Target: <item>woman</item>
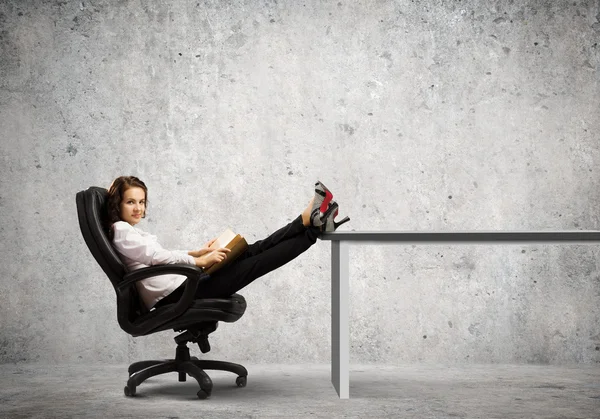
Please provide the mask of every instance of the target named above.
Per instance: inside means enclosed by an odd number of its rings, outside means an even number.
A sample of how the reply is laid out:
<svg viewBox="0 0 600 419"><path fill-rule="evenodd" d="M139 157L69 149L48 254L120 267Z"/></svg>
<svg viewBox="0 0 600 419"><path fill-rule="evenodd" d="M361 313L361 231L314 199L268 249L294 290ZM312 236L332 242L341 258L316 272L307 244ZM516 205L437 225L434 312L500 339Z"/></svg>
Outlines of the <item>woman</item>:
<svg viewBox="0 0 600 419"><path fill-rule="evenodd" d="M248 249L230 264L211 275L210 279L199 284L196 293L197 298L228 297L258 278L292 260L312 246L322 231L333 231L350 219L347 217L339 222L334 221L338 211L338 204L334 201L331 192L318 181L315 185L315 195L301 214L296 219L264 239L249 245ZM176 250L172 251L162 248L155 236L135 227L146 215L147 203L147 188L143 181L133 176L121 176L114 180L109 188L107 200L107 215L105 226L109 238L121 259L129 271L153 265L183 263L205 268L226 258L230 250L226 248L208 249L216 239L211 240L200 249L194 251ZM136 286L140 296L148 309L177 302L183 293L186 277L178 274L151 277L137 282Z"/></svg>

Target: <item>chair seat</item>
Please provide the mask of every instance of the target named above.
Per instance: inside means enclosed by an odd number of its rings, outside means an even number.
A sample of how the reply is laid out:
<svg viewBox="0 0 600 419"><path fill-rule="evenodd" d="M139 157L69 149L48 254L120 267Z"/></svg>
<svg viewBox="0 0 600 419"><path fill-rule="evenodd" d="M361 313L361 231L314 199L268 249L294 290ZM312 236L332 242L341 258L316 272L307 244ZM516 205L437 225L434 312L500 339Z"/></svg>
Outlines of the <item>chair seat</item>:
<svg viewBox="0 0 600 419"><path fill-rule="evenodd" d="M246 309L246 301L244 297L238 294L234 294L227 298L214 298L198 299L194 301L184 314L167 322L152 330L150 333L170 329L183 329L200 323L224 321L225 322L235 322L243 315ZM141 316L134 321L134 323L141 323L159 315L164 312L171 309L176 304L170 304L155 309L146 314Z"/></svg>

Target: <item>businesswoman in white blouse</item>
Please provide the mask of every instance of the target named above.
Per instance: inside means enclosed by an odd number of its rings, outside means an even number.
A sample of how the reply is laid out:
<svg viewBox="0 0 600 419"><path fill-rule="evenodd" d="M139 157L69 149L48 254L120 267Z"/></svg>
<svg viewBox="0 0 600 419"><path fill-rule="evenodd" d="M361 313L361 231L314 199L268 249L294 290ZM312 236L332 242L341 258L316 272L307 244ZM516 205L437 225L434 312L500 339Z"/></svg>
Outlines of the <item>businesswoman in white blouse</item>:
<svg viewBox="0 0 600 419"><path fill-rule="evenodd" d="M315 195L301 214L291 222L265 238L249 245L248 249L229 265L211 275L210 279L199 284L196 294L198 298L225 297L232 295L256 279L294 259L314 244L322 231L333 231L349 220L348 216L340 222L333 221L338 212L338 204L332 200L333 195L320 181L315 186ZM114 180L108 190L105 226L108 237L128 271L154 265L184 263L206 268L226 258L230 250L224 247L213 251L208 249L215 239L208 242L197 250L166 250L160 244L155 236L135 226L145 217L148 203L148 190L143 181L133 176L121 176ZM183 293L186 277L182 275L170 274L144 279L136 283L139 294L148 309L177 302Z"/></svg>

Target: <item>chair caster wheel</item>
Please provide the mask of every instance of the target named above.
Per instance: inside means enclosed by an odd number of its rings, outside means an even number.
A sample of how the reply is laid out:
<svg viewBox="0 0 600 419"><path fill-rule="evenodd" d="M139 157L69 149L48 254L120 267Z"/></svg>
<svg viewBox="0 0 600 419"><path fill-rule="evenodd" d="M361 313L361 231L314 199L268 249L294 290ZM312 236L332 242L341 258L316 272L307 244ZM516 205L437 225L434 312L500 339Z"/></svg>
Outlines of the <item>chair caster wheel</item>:
<svg viewBox="0 0 600 419"><path fill-rule="evenodd" d="M247 377L245 376L240 376L236 378L236 385L239 387L245 387L247 383Z"/></svg>
<svg viewBox="0 0 600 419"><path fill-rule="evenodd" d="M132 386L133 387L125 386L124 391L125 396L129 397L133 397L136 393L136 388Z"/></svg>
<svg viewBox="0 0 600 419"><path fill-rule="evenodd" d="M197 397L202 400L203 400L210 396L209 395L206 391L202 390L199 390L197 393Z"/></svg>

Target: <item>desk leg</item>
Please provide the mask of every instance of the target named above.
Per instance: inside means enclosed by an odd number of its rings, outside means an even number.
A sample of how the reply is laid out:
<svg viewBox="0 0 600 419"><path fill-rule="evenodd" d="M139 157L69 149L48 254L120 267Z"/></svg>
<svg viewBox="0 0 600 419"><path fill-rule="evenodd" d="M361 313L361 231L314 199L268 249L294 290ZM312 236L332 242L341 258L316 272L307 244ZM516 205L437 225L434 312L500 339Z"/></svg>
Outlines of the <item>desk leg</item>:
<svg viewBox="0 0 600 419"><path fill-rule="evenodd" d="M332 324L331 327L332 336L331 340L332 350L331 360L332 364L331 369L331 375L332 383L338 394L340 399L349 399L349 246L348 242L332 240L332 261L331 265L332 273L331 307Z"/></svg>

